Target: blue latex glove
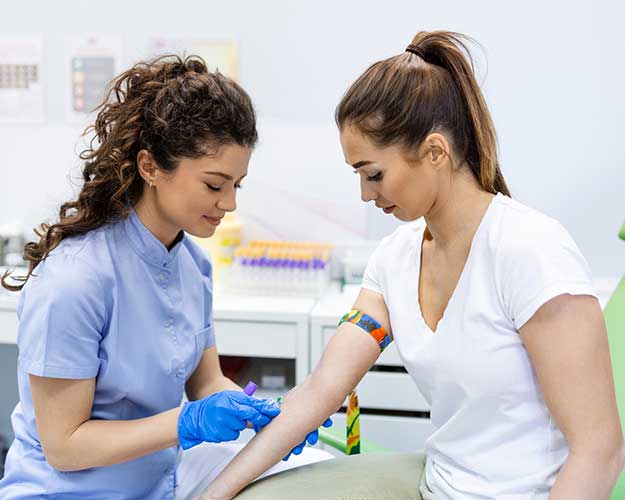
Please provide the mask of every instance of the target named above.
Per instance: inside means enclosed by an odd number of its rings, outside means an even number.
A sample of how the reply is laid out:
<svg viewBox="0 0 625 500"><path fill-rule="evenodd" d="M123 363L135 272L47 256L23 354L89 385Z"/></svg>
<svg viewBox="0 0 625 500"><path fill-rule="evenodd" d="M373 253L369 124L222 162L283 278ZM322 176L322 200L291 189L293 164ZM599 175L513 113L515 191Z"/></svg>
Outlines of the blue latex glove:
<svg viewBox="0 0 625 500"><path fill-rule="evenodd" d="M318 431L319 430L315 429L307 435L306 439L292 450L287 456L283 458L283 461L287 461L292 454L297 455L301 454L303 450L307 443L312 446L318 442ZM328 428L333 425L333 421L329 418L322 424L324 428Z"/></svg>
<svg viewBox="0 0 625 500"><path fill-rule="evenodd" d="M276 416L280 413L279 407L270 401L249 396L242 391L223 391L197 401L185 403L178 419L178 436L181 447L185 450L203 442L218 442L231 441L237 439L241 431L247 427L247 422L260 426L266 425Z"/></svg>

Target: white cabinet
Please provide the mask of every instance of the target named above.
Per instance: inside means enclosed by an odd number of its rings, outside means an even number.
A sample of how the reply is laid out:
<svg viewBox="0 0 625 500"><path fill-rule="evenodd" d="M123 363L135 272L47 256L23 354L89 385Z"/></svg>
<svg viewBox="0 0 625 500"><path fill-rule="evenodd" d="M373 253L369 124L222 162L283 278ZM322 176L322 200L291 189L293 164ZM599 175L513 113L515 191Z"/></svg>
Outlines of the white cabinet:
<svg viewBox="0 0 625 500"><path fill-rule="evenodd" d="M226 319L220 319L214 321L219 354L228 355L274 358L284 358L293 359L297 358L298 334L298 325L294 323L286 323L251 321L234 321Z"/></svg>
<svg viewBox="0 0 625 500"><path fill-rule="evenodd" d="M18 321L16 311L17 300L15 298L11 298L4 296L0 296L0 344L16 344L17 335Z"/></svg>
<svg viewBox="0 0 625 500"><path fill-rule="evenodd" d="M301 383L310 371L309 342L309 323L310 313L316 301L312 298L274 297L263 296L233 295L221 293L219 289L215 290L214 308L214 319L217 347L220 355L242 356L258 358L273 358L292 359L295 363L295 383Z"/></svg>

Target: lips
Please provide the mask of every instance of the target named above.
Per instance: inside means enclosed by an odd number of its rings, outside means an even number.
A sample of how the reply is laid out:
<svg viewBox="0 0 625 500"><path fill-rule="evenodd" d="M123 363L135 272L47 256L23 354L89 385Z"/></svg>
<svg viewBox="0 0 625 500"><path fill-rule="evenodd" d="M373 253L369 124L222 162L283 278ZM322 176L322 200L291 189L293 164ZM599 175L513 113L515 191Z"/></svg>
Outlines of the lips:
<svg viewBox="0 0 625 500"><path fill-rule="evenodd" d="M388 214L392 213L396 206L394 205L391 206L382 208L384 209L382 210L387 214Z"/></svg>
<svg viewBox="0 0 625 500"><path fill-rule="evenodd" d="M203 217L209 222L214 225L218 225L221 221L223 217L211 217L204 215Z"/></svg>

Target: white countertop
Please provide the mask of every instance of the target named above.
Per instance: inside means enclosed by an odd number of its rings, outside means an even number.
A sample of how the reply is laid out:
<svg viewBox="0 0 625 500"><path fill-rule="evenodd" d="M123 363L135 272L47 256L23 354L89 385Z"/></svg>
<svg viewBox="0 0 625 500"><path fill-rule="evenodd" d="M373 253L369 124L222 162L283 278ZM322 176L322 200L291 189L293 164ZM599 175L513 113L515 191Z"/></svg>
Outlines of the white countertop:
<svg viewBox="0 0 625 500"><path fill-rule="evenodd" d="M243 295L228 293L217 288L215 292L214 303L214 316L216 320L224 319L250 321L297 322L306 321L310 318L313 323L322 324L335 324L340 317L351 309L360 289L360 285L346 285L343 290L339 289L338 283L333 283L319 299L311 297L255 295ZM601 278L594 281L598 293L601 306L605 307L607 301L618 283L619 278ZM15 313L17 305L19 293L10 292L0 287L0 313Z"/></svg>
<svg viewBox="0 0 625 500"><path fill-rule="evenodd" d="M307 320L317 300L313 297L256 295L233 294L221 290L217 287L214 294L213 313L215 319L256 320L260 318L267 321L294 321Z"/></svg>

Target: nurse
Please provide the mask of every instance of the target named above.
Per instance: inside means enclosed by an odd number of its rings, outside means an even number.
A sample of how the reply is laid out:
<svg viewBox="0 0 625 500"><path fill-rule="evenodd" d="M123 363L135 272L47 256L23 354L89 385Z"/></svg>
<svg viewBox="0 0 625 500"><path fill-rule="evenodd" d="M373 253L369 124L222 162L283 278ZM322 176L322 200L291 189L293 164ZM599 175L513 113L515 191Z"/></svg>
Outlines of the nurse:
<svg viewBox="0 0 625 500"><path fill-rule="evenodd" d="M548 499L607 499L625 463L625 448L616 406L605 324L587 263L561 223L512 199L497 160L495 128L476 80L463 36L447 32L419 32L403 52L372 65L352 84L336 109L336 118L346 161L360 180L362 199L406 223L381 242L368 263L359 296L328 345L312 375L285 398L280 415L248 444L206 491L204 499L228 499L330 414L337 410L389 342L394 341L407 370L430 405L434 432L425 443L425 474L415 470L414 489L423 499L503 500ZM363 491L376 473L355 468L354 472ZM326 490L348 500L350 491L338 481ZM315 471L331 472L337 461L312 468L309 480L319 480Z"/></svg>
<svg viewBox="0 0 625 500"><path fill-rule="evenodd" d="M89 499L161 499L186 498L200 482L204 487L237 450L236 446L203 445L193 449L195 460L179 462L179 448L188 449L202 443L218 443L235 440L246 426L264 427L280 410L269 401L248 396L221 372L215 343L211 262L184 233L210 238L224 215L236 209L236 192L241 186L257 136L255 113L249 97L241 87L224 75L209 72L201 59L168 57L148 63L140 63L115 79L92 128L97 138L82 155L84 184L76 200L61 205L59 222L41 227L39 241L27 244L24 254L30 268L21 286L10 286L4 275L2 282L7 289L22 290L19 299L18 366L19 402L11 416L15 439L10 448L0 486L0 499L64 498ZM190 401L179 407L185 391ZM308 436L310 442L316 440L316 431ZM185 478L177 489L177 476Z"/></svg>

